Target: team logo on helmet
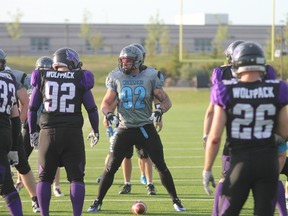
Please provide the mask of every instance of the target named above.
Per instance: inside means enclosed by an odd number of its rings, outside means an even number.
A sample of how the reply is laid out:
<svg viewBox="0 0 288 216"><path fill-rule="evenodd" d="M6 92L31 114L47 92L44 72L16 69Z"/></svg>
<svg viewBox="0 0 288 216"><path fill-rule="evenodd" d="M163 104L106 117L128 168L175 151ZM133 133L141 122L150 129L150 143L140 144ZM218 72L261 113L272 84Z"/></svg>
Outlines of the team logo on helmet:
<svg viewBox="0 0 288 216"><path fill-rule="evenodd" d="M77 66L79 61L78 55L77 57L75 54L75 52L71 51L73 50L67 49L66 52L66 56L67 60L73 62L75 66Z"/></svg>

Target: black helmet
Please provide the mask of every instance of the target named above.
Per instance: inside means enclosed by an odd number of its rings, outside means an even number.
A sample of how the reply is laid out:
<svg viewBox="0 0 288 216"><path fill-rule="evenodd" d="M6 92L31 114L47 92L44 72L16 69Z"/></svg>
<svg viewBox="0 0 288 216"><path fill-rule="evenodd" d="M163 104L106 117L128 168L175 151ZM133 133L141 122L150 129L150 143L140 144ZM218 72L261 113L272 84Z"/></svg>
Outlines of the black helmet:
<svg viewBox="0 0 288 216"><path fill-rule="evenodd" d="M38 58L35 65L35 69L42 70L49 70L53 69L52 64L53 66L53 61L51 57L47 56L43 56L39 58Z"/></svg>
<svg viewBox="0 0 288 216"><path fill-rule="evenodd" d="M0 51L0 60L1 64L0 67L0 71L5 70L6 64L6 54L1 48Z"/></svg>
<svg viewBox="0 0 288 216"><path fill-rule="evenodd" d="M142 51L143 59L143 63L144 63L146 55L146 51L144 47L139 43L133 43L129 45L134 46L135 46L140 49L141 53Z"/></svg>
<svg viewBox="0 0 288 216"><path fill-rule="evenodd" d="M53 55L53 68L57 70L58 67L67 67L71 70L76 69L81 69L82 63L80 60L80 57L78 53L73 49L66 47L65 47L57 50Z"/></svg>
<svg viewBox="0 0 288 216"><path fill-rule="evenodd" d="M235 49L232 56L232 68L235 72L237 74L248 71L258 71L265 72L265 65L266 61L263 49L260 45L254 42L244 42L240 44L235 48Z"/></svg>
<svg viewBox="0 0 288 216"><path fill-rule="evenodd" d="M231 64L232 62L232 55L235 48L240 44L244 42L243 40L239 40L235 41L230 44L225 51L226 61L227 59L228 64Z"/></svg>
<svg viewBox="0 0 288 216"><path fill-rule="evenodd" d="M129 74L136 69L140 68L143 62L143 56L141 50L135 46L129 46L131 45L124 47L121 51L118 60L119 69L123 72L127 74ZM124 58L128 59L132 59L133 60L133 64L132 68L128 70L124 70L122 67L122 59L126 59Z"/></svg>

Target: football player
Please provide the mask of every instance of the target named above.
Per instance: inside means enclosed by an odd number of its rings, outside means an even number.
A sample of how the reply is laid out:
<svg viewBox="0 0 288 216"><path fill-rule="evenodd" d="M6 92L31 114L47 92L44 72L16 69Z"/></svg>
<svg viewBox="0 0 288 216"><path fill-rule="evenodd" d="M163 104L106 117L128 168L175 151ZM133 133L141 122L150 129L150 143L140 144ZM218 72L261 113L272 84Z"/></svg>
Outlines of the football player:
<svg viewBox="0 0 288 216"><path fill-rule="evenodd" d="M172 105L169 97L163 89L164 78L161 72L149 67L141 71L140 68L143 60L143 56L141 50L134 46L127 46L122 49L118 58L119 70L115 70L109 73L106 79L106 83L107 91L102 101L101 109L107 120L109 125L114 124L118 117L113 114L115 101L118 100L119 125L113 143L111 158L103 174L102 180L100 183L97 197L87 211L90 212L96 212L100 211L104 197L111 186L113 182L115 174L127 153L135 144L144 149L156 167L163 185L166 189L172 199L173 204L175 211L186 211L178 198L172 176L165 162L162 143L153 123L154 119L160 121L163 113L167 112ZM154 96L160 101L160 107L152 113L152 105Z"/></svg>
<svg viewBox="0 0 288 216"><path fill-rule="evenodd" d="M17 85L18 87L16 93L17 99L17 103L20 113L20 117L14 117L10 119L13 123L12 130L18 130L18 146L17 144L19 163L15 166L17 173L23 181L21 182L16 182L15 186L18 193L23 185L24 185L28 192L31 199L32 205L32 211L35 213L40 211L37 199L36 190L36 183L35 178L30 166L25 152L22 138L21 133L21 123L25 122L27 115L29 100L28 94L26 89L29 84L29 80L26 73L22 71L12 69L5 64L5 68L4 72L11 74L16 78ZM2 53L0 56L3 61ZM16 139L16 136L13 136L13 139Z"/></svg>
<svg viewBox="0 0 288 216"><path fill-rule="evenodd" d="M254 215L274 215L279 173L279 164L277 148L274 132L285 139L288 135L288 117L287 113L288 95L288 87L285 82L273 80L262 81L263 73L266 73L264 51L259 45L253 42L243 42L236 47L232 56L232 68L239 77L240 81L233 84L233 81L224 83L220 82L212 87L211 100L214 105L214 115L205 150L205 160L203 174L203 182L205 191L210 194L209 182L213 182L214 178L211 170L219 149L221 136L225 127L228 141L228 147L230 151L230 167L225 177L223 184L222 195L219 210L219 215L239 215L241 209L248 197L250 189L252 190L254 199Z"/></svg>
<svg viewBox="0 0 288 216"><path fill-rule="evenodd" d="M226 58L228 64L214 69L212 75L212 86L220 82L224 82L225 83L231 80L238 80L237 75L231 70L232 64L232 56L233 52L238 45L244 42L243 40L238 40L231 43L228 47L225 52ZM229 143L227 139L224 141L226 142L223 149L222 160L222 175L217 185L214 197L214 205L213 209L212 216L218 216L219 198L220 198L223 184L226 174L230 166L230 155L228 145ZM204 146L208 136L210 129L213 117L214 111L214 106L211 101L206 111L204 122L203 136ZM285 206L285 199L283 198L284 194L284 188L282 182L283 181L279 181L277 205L276 205L278 210L281 215L286 215L287 213ZM265 73L261 74L263 79L276 79L276 73L272 66L265 64Z"/></svg>
<svg viewBox="0 0 288 216"><path fill-rule="evenodd" d="M84 179L86 159L82 129L84 121L81 110L83 104L88 114L90 123L93 129L90 134L91 142L91 147L93 147L98 143L99 137L99 119L98 112L91 89L94 87L94 77L91 71L81 69L82 65L79 54L73 49L65 47L57 50L53 56L53 71L49 70L34 70L31 77L31 83L34 87L31 96L29 104L28 121L30 132L30 139L31 145L38 148L39 178L40 180L37 185L37 194L39 202L41 215L49 215L49 207L51 196L51 187L58 167L64 166L67 174L67 178L70 183L70 197L73 209L74 216L81 216L85 194L85 188ZM40 129L40 137L37 131L37 112L42 104L43 108L39 121Z"/></svg>
<svg viewBox="0 0 288 216"><path fill-rule="evenodd" d="M31 155L33 148L30 143L30 136L28 124L27 119L23 125L22 131L22 135L24 144L24 148L27 158ZM35 67L36 70L53 70L53 61L51 57L47 56L41 56L36 60ZM60 184L60 168L58 168L55 177L53 186L53 190L54 196L59 197L64 196L64 195L61 191L59 184ZM26 86L28 94L30 97L33 87L30 83L31 77L31 73L27 75L29 82ZM19 192L20 191L22 183L21 178L19 175L16 184L16 189L18 188ZM39 117L42 110L42 105L37 113L38 114L38 118ZM37 130L41 130L40 129L37 125ZM35 194L36 192L36 187L35 189Z"/></svg>
<svg viewBox="0 0 288 216"><path fill-rule="evenodd" d="M22 216L23 214L21 200L18 193L14 187L13 180L11 174L10 165L14 166L18 164L19 161L18 156L18 148L19 126L18 122L20 122L19 114L16 95L17 85L16 79L13 74L7 73L5 69L6 63L6 53L0 48L0 88L1 92L0 97L0 103L1 107L0 112L0 135L1 139L0 146L0 192L1 196L5 199L6 204L9 211L12 216Z"/></svg>

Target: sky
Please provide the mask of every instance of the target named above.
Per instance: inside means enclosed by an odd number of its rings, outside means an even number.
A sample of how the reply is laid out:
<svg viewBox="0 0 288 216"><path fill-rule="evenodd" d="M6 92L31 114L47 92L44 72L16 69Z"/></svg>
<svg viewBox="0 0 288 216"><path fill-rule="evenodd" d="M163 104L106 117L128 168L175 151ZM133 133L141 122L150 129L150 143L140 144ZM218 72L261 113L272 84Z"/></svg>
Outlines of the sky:
<svg viewBox="0 0 288 216"><path fill-rule="evenodd" d="M228 14L230 24L241 25L271 25L273 18L273 10L272 9L273 1L275 2L275 24L282 24L286 22L288 11L288 4L287 0L46 0L10 0L1 7L0 22L10 22L14 20L13 17L20 12L22 15L20 22L31 23L83 23L84 14L89 12L89 23L120 24L148 24L150 18L159 15L159 19L165 24L176 24L175 17L180 14L180 6L182 1L183 7L183 15L195 13L224 14Z"/></svg>

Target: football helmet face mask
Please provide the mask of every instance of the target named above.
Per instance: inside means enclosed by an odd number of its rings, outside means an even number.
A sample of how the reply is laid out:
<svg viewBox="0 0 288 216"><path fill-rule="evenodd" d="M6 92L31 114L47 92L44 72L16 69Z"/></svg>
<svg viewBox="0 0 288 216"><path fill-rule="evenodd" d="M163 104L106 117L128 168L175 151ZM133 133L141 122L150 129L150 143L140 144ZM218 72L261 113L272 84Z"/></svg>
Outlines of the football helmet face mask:
<svg viewBox="0 0 288 216"><path fill-rule="evenodd" d="M66 47L65 47L57 50L53 55L53 68L57 70L58 67L67 67L71 70L81 69L82 65L82 62L80 61L80 57L78 53L73 49Z"/></svg>
<svg viewBox="0 0 288 216"><path fill-rule="evenodd" d="M238 75L243 72L256 71L265 72L265 65L266 61L264 52L260 45L254 42L245 42L240 44L235 48L235 49L232 56L232 68L234 72Z"/></svg>
<svg viewBox="0 0 288 216"><path fill-rule="evenodd" d="M142 51L143 59L143 63L144 63L146 55L146 50L145 49L141 44L137 43L133 43L129 45L132 46L136 46L139 50L140 48L141 53Z"/></svg>
<svg viewBox="0 0 288 216"><path fill-rule="evenodd" d="M0 71L5 70L6 64L6 54L1 48L0 50Z"/></svg>
<svg viewBox="0 0 288 216"><path fill-rule="evenodd" d="M43 57L38 58L35 65L35 69L40 70L49 70L53 69L53 62L52 58L51 58L48 56L41 56Z"/></svg>
<svg viewBox="0 0 288 216"><path fill-rule="evenodd" d="M238 45L244 42L243 40L238 40L233 42L227 47L227 49L225 51L226 61L227 59L228 64L232 64L232 56L233 52Z"/></svg>
<svg viewBox="0 0 288 216"><path fill-rule="evenodd" d="M131 72L137 69L139 69L142 64L143 60L143 56L141 50L135 46L125 46L121 51L118 60L118 66L120 70L121 71L126 74L131 74ZM128 64L131 59L132 61L132 67L128 68L127 69L124 65L126 61Z"/></svg>

